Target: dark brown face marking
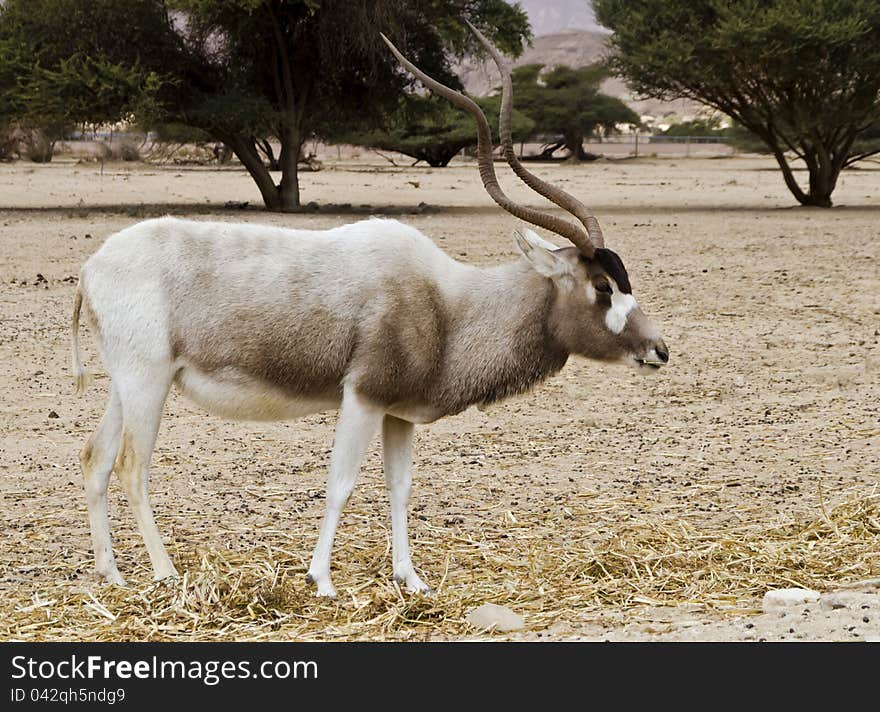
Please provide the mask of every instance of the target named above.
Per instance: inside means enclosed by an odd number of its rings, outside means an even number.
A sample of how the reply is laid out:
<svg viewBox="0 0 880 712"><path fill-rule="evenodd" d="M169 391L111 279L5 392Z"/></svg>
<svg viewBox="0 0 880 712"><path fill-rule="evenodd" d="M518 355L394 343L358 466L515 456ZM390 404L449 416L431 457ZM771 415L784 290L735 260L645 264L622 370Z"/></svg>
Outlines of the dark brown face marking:
<svg viewBox="0 0 880 712"><path fill-rule="evenodd" d="M632 291L627 272L621 259L616 253L609 249L605 248L599 248L595 250L593 259L616 283L621 292L625 294L631 294Z"/></svg>

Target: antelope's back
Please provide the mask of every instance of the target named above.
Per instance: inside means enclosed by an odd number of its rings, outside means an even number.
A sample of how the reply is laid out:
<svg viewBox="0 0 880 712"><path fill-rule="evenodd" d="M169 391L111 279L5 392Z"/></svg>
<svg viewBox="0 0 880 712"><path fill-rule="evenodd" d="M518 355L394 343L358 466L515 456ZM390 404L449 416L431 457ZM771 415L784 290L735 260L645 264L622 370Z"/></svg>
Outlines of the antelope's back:
<svg viewBox="0 0 880 712"><path fill-rule="evenodd" d="M82 269L82 286L98 322L102 341L126 343L154 359L168 359L206 374L243 373L295 397L327 397L337 393L358 346L369 340L368 325L388 322L388 311L401 302L399 292L388 287L405 279L432 291L455 263L415 229L393 220L368 220L325 231L292 230L258 225L190 221L163 218L142 222L110 237Z"/></svg>

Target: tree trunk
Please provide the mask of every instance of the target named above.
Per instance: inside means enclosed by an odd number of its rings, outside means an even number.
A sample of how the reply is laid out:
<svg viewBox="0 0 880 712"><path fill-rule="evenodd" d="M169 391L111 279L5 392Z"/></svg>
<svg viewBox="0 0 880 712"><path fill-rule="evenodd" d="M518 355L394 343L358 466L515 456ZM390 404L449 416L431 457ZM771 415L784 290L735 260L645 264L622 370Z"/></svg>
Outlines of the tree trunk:
<svg viewBox="0 0 880 712"><path fill-rule="evenodd" d="M834 159L833 154L827 147L818 142L814 143L805 142L801 143L802 158L808 170L809 178L809 187L807 192L798 183L782 147L771 135L759 133L755 131L769 146L781 170L787 187L799 203L804 206L828 208L832 207L832 195L844 161Z"/></svg>
<svg viewBox="0 0 880 712"><path fill-rule="evenodd" d="M268 139L259 139L257 142L258 149L262 151L265 156L268 163L268 167L270 171L280 171L281 169L278 159L275 155L271 144Z"/></svg>
<svg viewBox="0 0 880 712"><path fill-rule="evenodd" d="M294 66L300 65L292 61L289 51L289 39L275 10L274 3L269 3L267 7L275 41L274 48L275 61L273 65L276 95L282 113L278 137L280 141L279 165L282 175L281 182L277 192L277 207L271 207L267 204L268 209L282 212L296 210L300 205L298 170L299 159L304 139L302 129L303 107L307 101L309 82L297 84L293 77Z"/></svg>
<svg viewBox="0 0 880 712"><path fill-rule="evenodd" d="M298 163L301 151L302 142L297 131L293 130L284 133L281 137L281 149L278 162L282 173L281 185L276 185L253 138L239 135L217 136L230 147L247 170L259 189L266 209L273 212L285 212L297 210L300 206L298 174Z"/></svg>
<svg viewBox="0 0 880 712"><path fill-rule="evenodd" d="M298 165L303 141L298 131L293 126L282 131L279 161L282 177L279 192L280 205L276 210L283 212L297 209L300 205L299 183L298 176Z"/></svg>
<svg viewBox="0 0 880 712"><path fill-rule="evenodd" d="M830 176L810 174L810 191L808 197L808 202L802 204L818 207L828 208L832 207L832 202L831 195L834 189L834 185L835 181Z"/></svg>
<svg viewBox="0 0 880 712"><path fill-rule="evenodd" d="M279 187L275 185L270 173L263 161L252 139L238 135L234 136L224 136L220 137L233 151L247 170L257 185L267 210L277 212L283 210Z"/></svg>
<svg viewBox="0 0 880 712"><path fill-rule="evenodd" d="M459 145L450 146L446 145L425 148L420 151L413 152L413 156L428 163L430 167L445 167L459 152L463 147Z"/></svg>
<svg viewBox="0 0 880 712"><path fill-rule="evenodd" d="M586 154L583 148L583 143L584 137L582 133L575 131L570 132L564 132L563 137L565 142L565 146L570 152L569 160L577 162L584 160L586 158Z"/></svg>
<svg viewBox="0 0 880 712"><path fill-rule="evenodd" d="M540 154L540 158L550 160L553 158L553 153L566 145L564 140L562 141L558 141L552 144L545 145L542 150Z"/></svg>
<svg viewBox="0 0 880 712"><path fill-rule="evenodd" d="M828 151L824 146L818 145L816 158L809 167L810 172L809 179L809 191L810 205L820 207L832 207L831 195L836 185L839 169L834 166Z"/></svg>
<svg viewBox="0 0 880 712"><path fill-rule="evenodd" d="M832 207L831 195L833 192L840 169L829 167L823 168L813 155L808 155L805 159L809 173L809 192L805 192L798 183L783 151L777 147L773 147L773 152L778 164L781 168L786 185L792 194L800 204L806 206L827 208Z"/></svg>
<svg viewBox="0 0 880 712"><path fill-rule="evenodd" d="M432 156L432 158L426 160L429 166L433 168L446 167L450 161L452 157L438 156Z"/></svg>

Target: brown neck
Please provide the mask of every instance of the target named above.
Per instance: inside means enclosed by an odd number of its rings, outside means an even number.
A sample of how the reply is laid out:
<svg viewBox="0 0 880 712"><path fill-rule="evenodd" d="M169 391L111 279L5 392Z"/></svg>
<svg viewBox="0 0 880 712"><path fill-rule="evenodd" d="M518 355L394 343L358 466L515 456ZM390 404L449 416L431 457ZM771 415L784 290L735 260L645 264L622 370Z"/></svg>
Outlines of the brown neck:
<svg viewBox="0 0 880 712"><path fill-rule="evenodd" d="M439 381L438 399L446 412L458 412L472 404L488 404L526 391L538 382L557 372L564 366L569 354L548 332L547 324L555 288L551 281L538 274L523 260L497 267L475 270L469 285L462 291L454 312L458 315L449 330L443 376Z"/></svg>

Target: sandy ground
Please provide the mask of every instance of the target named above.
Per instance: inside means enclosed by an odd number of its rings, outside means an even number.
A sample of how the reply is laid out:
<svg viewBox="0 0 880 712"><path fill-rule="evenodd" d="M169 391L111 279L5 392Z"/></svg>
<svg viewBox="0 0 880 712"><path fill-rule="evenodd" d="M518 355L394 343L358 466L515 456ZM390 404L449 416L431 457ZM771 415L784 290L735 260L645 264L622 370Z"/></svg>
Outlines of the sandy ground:
<svg viewBox="0 0 880 712"><path fill-rule="evenodd" d="M746 526L767 528L819 517L843 501L877 502L880 462L880 278L877 265L880 212L880 168L870 163L841 177L834 210L797 209L770 161L758 158L690 159L545 166L535 170L587 200L603 223L608 244L623 256L642 308L660 325L671 351L671 364L655 377L572 359L562 372L530 394L481 413L476 410L418 429L412 530L415 562L429 582L478 580L483 574L442 557L447 543L479 537L489 521L509 515L517 519L601 500L627 503L627 512L603 524L612 533L630 517L651 526L685 520L699 532ZM71 396L68 326L78 268L107 236L139 219L167 213L206 219L324 228L374 213L394 214L421 230L457 259L482 265L513 259L512 219L495 207L481 189L472 163L456 163L446 169L396 168L374 156L344 162L327 158L325 171L303 175L303 201L336 208L286 216L223 208L227 200L259 204L257 190L242 170L72 163L0 165L0 530L0 606L8 637L23 637L36 618L20 602L48 598L88 579L91 557L77 453L102 412L108 381L99 378L86 397ZM160 527L176 560L198 549L240 550L284 531L303 574L323 508L323 484L335 415L325 414L290 423L231 423L207 415L172 393L154 456L151 490ZM514 639L862 640L880 636L880 608L873 599L857 607L826 610L816 606L760 615L760 589L726 607L697 599L673 604L567 605L515 635ZM377 447L368 457L341 528L334 564L336 581L370 582L345 548L353 542L387 542L388 514ZM148 584L147 556L117 483L111 485L111 521L121 571L138 586ZM865 555L827 576L824 590L880 575L880 534ZM543 202L507 177L510 195L536 206ZM464 637L460 627L439 625L432 638ZM90 337L85 335L87 362L99 368ZM389 560L374 563L382 578L390 574ZM795 568L788 586L804 582Z"/></svg>

